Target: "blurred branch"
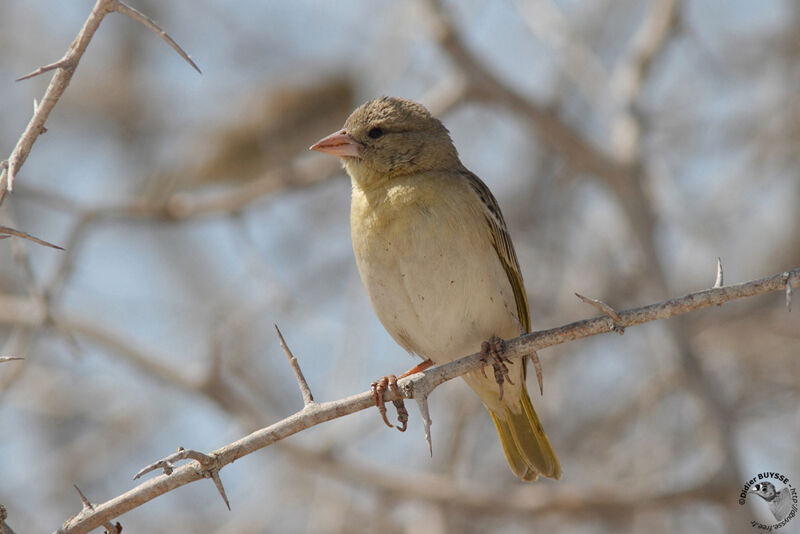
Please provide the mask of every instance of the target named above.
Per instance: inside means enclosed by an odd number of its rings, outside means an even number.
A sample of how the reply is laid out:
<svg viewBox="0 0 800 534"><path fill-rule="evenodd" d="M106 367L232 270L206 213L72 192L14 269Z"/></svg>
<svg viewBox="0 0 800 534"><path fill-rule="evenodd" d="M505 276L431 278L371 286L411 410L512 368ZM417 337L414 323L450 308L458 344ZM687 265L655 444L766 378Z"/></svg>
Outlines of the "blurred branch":
<svg viewBox="0 0 800 534"><path fill-rule="evenodd" d="M265 172L262 177L225 190L206 194L201 191L176 193L171 195L163 205L145 203L143 207L145 212L160 214L167 218L182 219L226 213L234 213L243 209L256 200L285 189L307 187L325 180L341 169L340 163L336 160L311 156L278 168Z"/></svg>
<svg viewBox="0 0 800 534"><path fill-rule="evenodd" d="M442 504L467 511L471 514L516 514L532 516L541 516L553 514L567 514L571 517L592 517L605 516L617 519L623 514L670 507L680 503L696 503L702 501L720 503L729 498L731 488L717 484L714 480L688 488L659 491L644 495L631 495L593 491L581 492L532 485L528 485L518 491L503 493L498 497L497 492L472 485L467 489L456 487L448 477L423 473L389 472L382 470L377 478L374 469L348 465L348 475L355 480L380 484L382 489L392 495L402 495L426 502ZM323 464L320 471L327 474L328 468Z"/></svg>
<svg viewBox="0 0 800 534"><path fill-rule="evenodd" d="M599 112L607 111L610 105L610 76L591 48L569 27L569 23L557 5L551 0L514 0L532 34L552 49L564 72L579 88L588 102Z"/></svg>
<svg viewBox="0 0 800 534"><path fill-rule="evenodd" d="M97 0L83 26L63 57L54 63L41 67L17 80L24 80L52 70L56 70L41 101L34 100L34 113L26 128L19 139L8 160L2 166L0 173L0 205L8 192L12 191L15 177L27 158L34 143L39 136L46 131L45 122L69 84L78 64L104 17L111 12L118 12L126 15L143 24L154 31L171 46L199 72L198 68L185 52L162 30L152 20L118 0Z"/></svg>
<svg viewBox="0 0 800 534"><path fill-rule="evenodd" d="M662 50L669 37L679 26L678 0L656 0L650 7L630 43L628 49L619 62L612 75L611 84L611 92L618 108L618 115L611 125L611 138L612 150L618 160L632 164L639 153L641 138L640 124L635 115L635 105L644 84L649 69Z"/></svg>
<svg viewBox="0 0 800 534"><path fill-rule="evenodd" d="M602 177L609 183L621 185L628 181L628 176L632 170L586 140L582 134L563 121L554 110L534 102L511 88L488 70L468 49L438 0L426 0L431 16L429 21L433 28L435 37L443 51L448 55L465 79L467 97L477 100L495 101L521 114L536 126L543 140L563 154L574 172L584 172Z"/></svg>
<svg viewBox="0 0 800 534"><path fill-rule="evenodd" d="M214 477L222 467L246 455L320 423L348 415L374 406L373 393L369 391L338 400L305 405L299 412L203 456L210 460L203 465L195 461L173 469L169 464L171 474L157 476L121 495L90 509L84 509L77 515L65 522L57 533L70 533L87 532L132 509L167 492L194 481ZM735 285L703 290L666 301L638 308L618 312L620 326L626 327L675 316L710 306L774 291L785 291L789 287L800 284L800 268L766 278ZM580 321L552 329L532 333L508 341L506 355L510 358L522 358L536 350L603 333L614 331L615 323L606 316ZM481 367L480 352L399 380L403 398L425 399L439 384L471 371L475 371ZM384 396L388 402L399 398L389 390Z"/></svg>
<svg viewBox="0 0 800 534"><path fill-rule="evenodd" d="M84 207L57 193L27 187L23 190L33 200L62 211L79 214L80 218L75 231L80 227L113 219L129 219L180 220L219 215L226 215L240 212L259 199L288 189L298 189L315 185L335 176L341 169L340 163L335 159L320 157L312 154L285 165L266 171L259 178L216 191L197 190L171 193L164 199L142 198L119 204ZM66 250L70 250L74 232L67 240Z"/></svg>

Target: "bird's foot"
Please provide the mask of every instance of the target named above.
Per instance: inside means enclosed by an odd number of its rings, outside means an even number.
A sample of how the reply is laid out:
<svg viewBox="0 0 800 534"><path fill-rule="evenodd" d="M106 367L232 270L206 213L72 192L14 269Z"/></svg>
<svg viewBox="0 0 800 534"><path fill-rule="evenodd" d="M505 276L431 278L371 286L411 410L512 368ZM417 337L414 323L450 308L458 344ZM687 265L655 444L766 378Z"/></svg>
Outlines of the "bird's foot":
<svg viewBox="0 0 800 534"><path fill-rule="evenodd" d="M506 380L514 386L514 382L510 379L508 368L506 364L514 364L511 360L504 356L505 348L505 343L503 339L497 336L493 336L490 340L482 343L481 350L481 371L484 377L487 377L485 370L486 364L491 363L494 371L495 379L499 387L499 399L503 400L503 385Z"/></svg>
<svg viewBox="0 0 800 534"><path fill-rule="evenodd" d="M385 402L383 398L384 392L388 389L400 398L392 402L397 411L399 424L396 428L401 432L405 431L407 427L408 417L408 412L404 405L404 401L400 395L399 389L397 385L397 377L392 374L381 378L371 384L371 389L375 403L378 408L384 423L391 428L396 427L389 422L386 412Z"/></svg>
<svg viewBox="0 0 800 534"><path fill-rule="evenodd" d="M403 378L409 376L413 374L419 373L427 369L433 365L432 359L426 359L426 360L415 366L409 370L400 375L398 378Z"/></svg>
<svg viewBox="0 0 800 534"><path fill-rule="evenodd" d="M396 427L390 423L386 414L386 408L383 396L384 392L388 389L400 398L396 400L392 401L397 411L399 424L396 428L403 433L407 429L408 411L406 409L397 384L398 377L392 374L381 378L371 384L371 389L375 403L378 408L384 423L391 428ZM423 371L432 366L433 364L432 360L427 359L399 376L400 379Z"/></svg>

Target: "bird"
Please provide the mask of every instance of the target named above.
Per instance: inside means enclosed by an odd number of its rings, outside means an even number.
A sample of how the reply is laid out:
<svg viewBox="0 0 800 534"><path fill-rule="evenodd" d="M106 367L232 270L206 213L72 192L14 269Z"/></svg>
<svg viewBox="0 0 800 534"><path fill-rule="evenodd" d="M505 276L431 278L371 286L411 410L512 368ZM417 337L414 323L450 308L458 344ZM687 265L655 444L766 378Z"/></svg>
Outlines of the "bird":
<svg viewBox="0 0 800 534"><path fill-rule="evenodd" d="M359 273L377 317L391 336L402 348L427 360L416 369L428 364L442 364L476 352L480 348L484 361L492 364L495 376L487 376L483 368L462 376L490 413L511 471L526 482L542 476L559 480L562 468L532 404L525 384L527 359L514 363L503 357L504 341L531 330L529 307L518 260L504 219L497 202L485 183L463 165L446 127L420 103L397 97L380 97L364 103L350 114L342 129L316 142L310 149L339 157L352 183L350 224L352 244ZM535 362L541 387L541 376L537 358Z"/></svg>
<svg viewBox="0 0 800 534"><path fill-rule="evenodd" d="M790 490L787 486L777 492L774 485L770 482L760 482L752 487L749 491L759 496L766 501L770 510L775 518L778 522L782 521L789 515L793 503Z"/></svg>

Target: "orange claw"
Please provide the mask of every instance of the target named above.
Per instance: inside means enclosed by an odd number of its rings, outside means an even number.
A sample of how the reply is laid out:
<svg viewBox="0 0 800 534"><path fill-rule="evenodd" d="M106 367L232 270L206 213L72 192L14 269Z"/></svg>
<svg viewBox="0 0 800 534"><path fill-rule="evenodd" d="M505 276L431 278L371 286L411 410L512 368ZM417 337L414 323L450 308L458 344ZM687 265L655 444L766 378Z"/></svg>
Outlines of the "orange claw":
<svg viewBox="0 0 800 534"><path fill-rule="evenodd" d="M499 387L499 399L502 400L504 392L503 387L504 382L507 381L512 385L515 383L510 378L507 364L514 364L511 360L504 356L505 348L505 341L497 336L493 336L488 342L483 342L481 348L481 360L482 364L481 369L483 376L487 377L484 368L491 358L495 379Z"/></svg>
<svg viewBox="0 0 800 534"><path fill-rule="evenodd" d="M399 397L399 399L392 401L398 413L398 420L400 425L396 427L400 432L404 432L407 428L408 416L408 412L404 405L404 402L397 386L397 377L394 375L389 375L388 382L389 389Z"/></svg>
<svg viewBox="0 0 800 534"><path fill-rule="evenodd" d="M378 408L384 423L391 428L396 428L403 433L406 429L409 416L397 384L398 378L392 374L383 377L371 384L371 389L375 403ZM387 412L383 396L387 388L400 398L392 401L397 411L399 424L400 425L396 426L390 423L387 416ZM415 368L409 374L413 374L420 371ZM428 361L420 365L428 364L423 369L431 365Z"/></svg>
<svg viewBox="0 0 800 534"><path fill-rule="evenodd" d="M385 402L383 399L383 393L386 391L388 383L388 377L383 377L371 384L371 389L375 403L378 408L384 422L389 428L395 428L389 421L386 412Z"/></svg>

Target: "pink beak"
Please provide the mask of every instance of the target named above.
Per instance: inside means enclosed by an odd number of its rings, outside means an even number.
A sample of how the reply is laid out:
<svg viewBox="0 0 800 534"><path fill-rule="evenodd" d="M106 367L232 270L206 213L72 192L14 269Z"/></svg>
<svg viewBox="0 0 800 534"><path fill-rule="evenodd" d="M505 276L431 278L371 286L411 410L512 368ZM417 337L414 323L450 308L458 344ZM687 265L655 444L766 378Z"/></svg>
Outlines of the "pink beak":
<svg viewBox="0 0 800 534"><path fill-rule="evenodd" d="M310 150L314 150L340 157L359 157L363 145L347 134L345 130L341 130L326 137L320 140L310 147Z"/></svg>

